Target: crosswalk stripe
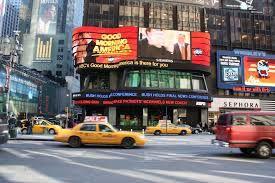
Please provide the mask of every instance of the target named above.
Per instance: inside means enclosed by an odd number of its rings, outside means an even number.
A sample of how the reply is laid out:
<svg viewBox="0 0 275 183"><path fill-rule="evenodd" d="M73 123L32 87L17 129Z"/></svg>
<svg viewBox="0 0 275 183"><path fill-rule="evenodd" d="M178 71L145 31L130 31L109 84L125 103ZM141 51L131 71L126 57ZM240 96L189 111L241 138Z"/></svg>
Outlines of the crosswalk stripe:
<svg viewBox="0 0 275 183"><path fill-rule="evenodd" d="M31 168L24 166L20 166L8 165L6 166L0 166L0 175L10 182L15 182L34 183L66 183L43 174Z"/></svg>
<svg viewBox="0 0 275 183"><path fill-rule="evenodd" d="M238 182L245 183L253 183L250 181L243 180L241 179L233 178L229 178L222 176L212 175L200 173L184 171L175 171L157 170L149 170L143 169L144 172L160 175L165 175L171 177L181 178L204 183L210 183L208 182L215 183L240 183Z"/></svg>
<svg viewBox="0 0 275 183"><path fill-rule="evenodd" d="M61 155L67 157L75 158L76 157L86 158L95 159L110 159L114 160L114 159L118 160L125 159L125 158L117 156L112 156L100 153L85 151L79 150L81 151L71 150L70 151L64 150L63 150L50 149L46 150L56 155Z"/></svg>
<svg viewBox="0 0 275 183"><path fill-rule="evenodd" d="M30 155L24 154L22 152L15 150L11 148L3 148L1 149L9 153L10 154L11 154L16 157L20 158L29 159L32 157L28 156Z"/></svg>
<svg viewBox="0 0 275 183"><path fill-rule="evenodd" d="M234 175L240 175L253 177L264 178L271 179L275 179L275 176L270 176L262 175L254 174L244 173L236 172L226 171L212 170L212 172L225 174Z"/></svg>

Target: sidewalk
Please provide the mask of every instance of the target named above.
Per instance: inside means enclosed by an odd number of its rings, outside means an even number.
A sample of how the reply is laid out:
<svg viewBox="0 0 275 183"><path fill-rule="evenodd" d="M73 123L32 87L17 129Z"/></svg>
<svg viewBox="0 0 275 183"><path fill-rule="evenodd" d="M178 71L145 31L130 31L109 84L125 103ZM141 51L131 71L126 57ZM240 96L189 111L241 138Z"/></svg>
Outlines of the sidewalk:
<svg viewBox="0 0 275 183"><path fill-rule="evenodd" d="M54 139L53 140L54 136L52 135L27 135L17 134L17 137L15 138L11 138L8 140L24 140L39 141L53 141Z"/></svg>

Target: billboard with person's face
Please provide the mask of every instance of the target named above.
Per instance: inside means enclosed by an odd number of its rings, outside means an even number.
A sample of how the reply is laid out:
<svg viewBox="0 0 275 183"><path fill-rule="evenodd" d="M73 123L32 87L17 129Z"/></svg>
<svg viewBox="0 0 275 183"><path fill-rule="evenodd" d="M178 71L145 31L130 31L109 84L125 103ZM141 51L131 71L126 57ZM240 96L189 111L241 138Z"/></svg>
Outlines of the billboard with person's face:
<svg viewBox="0 0 275 183"><path fill-rule="evenodd" d="M183 31L165 30L149 28L140 28L139 31L139 55L141 58L158 59L166 59L181 60L185 60L190 61L191 59L191 45L190 32Z"/></svg>
<svg viewBox="0 0 275 183"><path fill-rule="evenodd" d="M91 63L108 64L117 63L124 60L135 60L137 57L137 39L138 31L137 27L110 28L88 27L81 27L74 30L73 35L73 56L75 61L75 65L83 63Z"/></svg>
<svg viewBox="0 0 275 183"><path fill-rule="evenodd" d="M40 0L39 12L38 14L37 33L40 34L56 34L57 24L57 16L58 4L58 0Z"/></svg>

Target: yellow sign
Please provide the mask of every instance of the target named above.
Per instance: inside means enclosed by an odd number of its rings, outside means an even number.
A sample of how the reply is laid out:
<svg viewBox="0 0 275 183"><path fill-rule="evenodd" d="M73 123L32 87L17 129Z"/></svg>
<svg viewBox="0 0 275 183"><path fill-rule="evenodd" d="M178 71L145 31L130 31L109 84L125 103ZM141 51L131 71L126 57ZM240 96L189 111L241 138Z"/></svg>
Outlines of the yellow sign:
<svg viewBox="0 0 275 183"><path fill-rule="evenodd" d="M36 58L34 59L38 60L42 60L49 61L51 60L52 52L53 39L51 36L48 40L44 41L46 40L42 40L40 39L42 38L38 37L37 41L36 54Z"/></svg>

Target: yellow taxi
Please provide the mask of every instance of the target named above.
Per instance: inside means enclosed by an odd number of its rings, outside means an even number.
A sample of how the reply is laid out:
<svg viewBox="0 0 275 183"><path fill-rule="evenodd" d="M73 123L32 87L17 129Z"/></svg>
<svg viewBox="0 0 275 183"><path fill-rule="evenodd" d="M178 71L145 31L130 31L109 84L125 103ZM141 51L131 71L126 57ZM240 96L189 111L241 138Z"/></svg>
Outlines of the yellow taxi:
<svg viewBox="0 0 275 183"><path fill-rule="evenodd" d="M183 135L192 134L192 130L190 128L186 127L177 126L171 123L171 120L159 120L159 124L158 122L157 126L151 126L147 127L145 133L148 134L160 135L163 134L174 134Z"/></svg>
<svg viewBox="0 0 275 183"><path fill-rule="evenodd" d="M35 134L42 134L47 132L48 133L52 135L57 134L62 128L62 127L58 125L54 125L50 122L44 119L37 121L34 122L32 129L32 133ZM21 129L21 133L23 134L27 134L27 128L25 124L26 124L26 120L22 120L21 123L23 124Z"/></svg>
<svg viewBox="0 0 275 183"><path fill-rule="evenodd" d="M78 124L74 128L70 129L63 129L54 137L55 141L63 142L64 143L68 143L72 147L79 147L83 144L88 144L109 145L118 145L124 148L128 149L132 148L136 146L144 146L147 140L145 138L142 134L134 132L119 131L109 124L106 116L87 116L84 121L84 123Z"/></svg>

